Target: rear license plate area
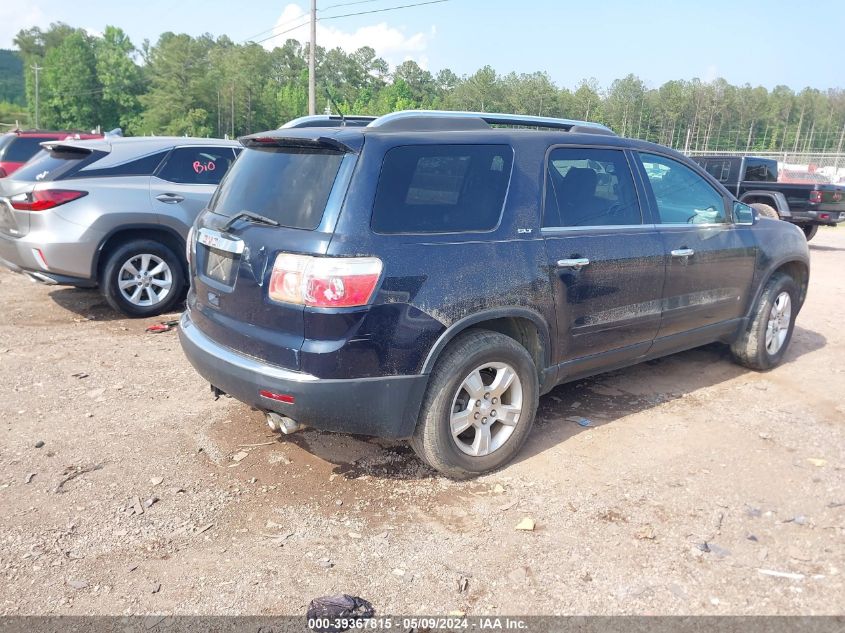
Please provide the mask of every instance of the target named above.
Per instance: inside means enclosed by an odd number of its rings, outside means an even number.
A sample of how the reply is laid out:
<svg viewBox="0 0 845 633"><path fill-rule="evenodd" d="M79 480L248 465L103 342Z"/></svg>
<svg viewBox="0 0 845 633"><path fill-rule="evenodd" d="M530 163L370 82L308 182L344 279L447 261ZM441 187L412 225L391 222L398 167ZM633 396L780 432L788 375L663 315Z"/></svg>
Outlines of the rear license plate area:
<svg viewBox="0 0 845 633"><path fill-rule="evenodd" d="M204 273L209 278L230 287L234 285L235 260L234 256L230 253L207 247L206 252Z"/></svg>
<svg viewBox="0 0 845 633"><path fill-rule="evenodd" d="M197 270L205 281L226 290L233 288L236 280L240 257L244 249L244 243L240 240L228 238L219 232L203 228L198 231L197 242Z"/></svg>

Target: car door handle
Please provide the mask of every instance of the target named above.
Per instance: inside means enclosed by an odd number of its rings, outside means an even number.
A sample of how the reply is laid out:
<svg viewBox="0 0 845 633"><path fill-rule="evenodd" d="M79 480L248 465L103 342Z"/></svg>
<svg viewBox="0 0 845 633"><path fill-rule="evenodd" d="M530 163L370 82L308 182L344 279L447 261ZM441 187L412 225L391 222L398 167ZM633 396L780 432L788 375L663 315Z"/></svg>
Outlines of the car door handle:
<svg viewBox="0 0 845 633"><path fill-rule="evenodd" d="M169 204L174 204L182 202L185 198L182 196L177 194L167 193L163 193L155 197L158 201Z"/></svg>
<svg viewBox="0 0 845 633"><path fill-rule="evenodd" d="M670 254L674 257L683 258L690 257L694 254L694 250L689 248L682 248L680 249L672 250Z"/></svg>
<svg viewBox="0 0 845 633"><path fill-rule="evenodd" d="M590 260L586 258L575 258L573 259L562 259L557 261L557 267L562 268L569 268L579 270L590 264Z"/></svg>

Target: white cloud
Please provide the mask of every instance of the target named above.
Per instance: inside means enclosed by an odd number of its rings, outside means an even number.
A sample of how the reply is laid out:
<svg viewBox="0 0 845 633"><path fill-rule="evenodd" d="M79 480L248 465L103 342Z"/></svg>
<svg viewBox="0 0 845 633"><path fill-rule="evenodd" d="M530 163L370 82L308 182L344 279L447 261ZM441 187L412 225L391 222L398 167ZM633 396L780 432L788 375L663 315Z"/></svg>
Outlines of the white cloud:
<svg viewBox="0 0 845 633"><path fill-rule="evenodd" d="M27 2L18 2L12 1L8 2L4 0L0 5L0 48L14 48L13 39L21 29L27 29L34 26L45 27L49 21L41 9Z"/></svg>
<svg viewBox="0 0 845 633"><path fill-rule="evenodd" d="M361 27L351 31L345 31L329 21L324 22L317 20L317 40L319 46L329 49L339 47L348 52L352 52L364 46L371 46L378 56L382 57L393 66L407 59L428 61L424 54L430 39L437 35L434 27L428 32L418 32L407 36L403 29L390 26L385 22ZM303 43L310 40L309 14L297 4L287 4L270 35L279 35L262 43L264 47L270 49L282 45L286 39L295 39Z"/></svg>

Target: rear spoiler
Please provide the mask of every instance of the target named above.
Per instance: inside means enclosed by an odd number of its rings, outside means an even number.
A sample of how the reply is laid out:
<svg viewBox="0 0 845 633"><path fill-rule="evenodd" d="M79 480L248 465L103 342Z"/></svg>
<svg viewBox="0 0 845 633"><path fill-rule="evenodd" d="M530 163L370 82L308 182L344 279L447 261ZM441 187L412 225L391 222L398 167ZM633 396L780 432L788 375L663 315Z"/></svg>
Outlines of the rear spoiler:
<svg viewBox="0 0 845 633"><path fill-rule="evenodd" d="M325 150L344 153L358 153L360 148L355 148L337 139L324 136L309 137L305 136L282 136L262 134L240 137L239 142L246 148L273 147L309 150Z"/></svg>
<svg viewBox="0 0 845 633"><path fill-rule="evenodd" d="M108 140L104 139L78 140L70 139L68 140L51 140L40 143L41 147L49 151L72 152L82 152L89 153L96 150L107 152L111 152L111 144Z"/></svg>

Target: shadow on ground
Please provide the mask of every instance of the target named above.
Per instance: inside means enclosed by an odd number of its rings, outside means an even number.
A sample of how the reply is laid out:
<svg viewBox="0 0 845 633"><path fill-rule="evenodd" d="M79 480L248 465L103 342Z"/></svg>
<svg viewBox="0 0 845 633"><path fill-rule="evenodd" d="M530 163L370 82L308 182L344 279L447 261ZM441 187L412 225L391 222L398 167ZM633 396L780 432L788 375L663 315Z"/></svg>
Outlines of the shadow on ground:
<svg viewBox="0 0 845 633"><path fill-rule="evenodd" d="M50 298L60 307L92 321L113 321L127 319L127 317L113 309L97 289L89 289L70 287L63 287L49 292ZM184 303L178 303L168 313L181 311L184 307Z"/></svg>
<svg viewBox="0 0 845 633"><path fill-rule="evenodd" d="M719 344L706 346L559 386L541 398L533 432L515 461L523 461L566 441L581 432L645 411L703 389L723 383L744 375L761 375L732 362L729 347ZM350 480L365 476L379 479L402 480L421 480L440 476L419 460L406 442L307 430L279 439L295 445L311 456L328 463L333 473ZM825 346L825 336L797 326L785 361L786 365ZM589 419L590 428L578 425L578 418ZM257 424L262 415L254 412Z"/></svg>
<svg viewBox="0 0 845 633"><path fill-rule="evenodd" d="M833 251L831 252L840 251L845 251L845 248L837 247L833 246L829 246L818 244L814 244L810 243L809 247L811 251Z"/></svg>

